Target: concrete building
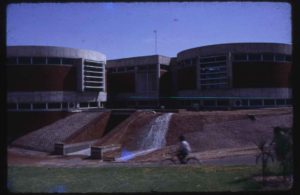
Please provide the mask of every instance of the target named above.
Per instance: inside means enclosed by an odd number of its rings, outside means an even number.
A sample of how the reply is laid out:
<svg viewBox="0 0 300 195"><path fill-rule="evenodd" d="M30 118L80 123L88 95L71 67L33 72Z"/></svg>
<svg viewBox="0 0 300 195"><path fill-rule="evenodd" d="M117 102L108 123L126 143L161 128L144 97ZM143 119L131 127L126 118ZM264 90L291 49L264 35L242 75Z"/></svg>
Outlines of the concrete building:
<svg viewBox="0 0 300 195"><path fill-rule="evenodd" d="M291 45L286 44L268 43L235 43L231 44L225 44L206 46L185 50L178 53L176 65L172 66L172 84L175 88L176 104L183 107L205 108L226 107L244 108L247 107L267 107L291 105L291 87L289 82L292 63L291 60Z"/></svg>
<svg viewBox="0 0 300 195"><path fill-rule="evenodd" d="M22 126L26 129L30 129L39 128L47 124L70 114L70 111L97 108L102 108L106 100L105 68L106 62L106 56L101 53L93 51L59 47L43 46L9 46L7 49L7 61L6 65L7 87L8 126L13 129Z"/></svg>
<svg viewBox="0 0 300 195"><path fill-rule="evenodd" d="M107 77L108 99L108 106L111 107L151 107L151 108L159 106L159 99L162 93L164 93L168 90L162 90L165 86L168 79L167 73L169 69L171 58L159 55L148 56L136 57L112 60L107 60ZM159 82L164 80L166 82Z"/></svg>
<svg viewBox="0 0 300 195"><path fill-rule="evenodd" d="M291 59L291 45L274 43L233 43L207 46L194 48L182 51L178 53L176 58L171 58L163 56L145 56L114 60L109 60L107 68L108 80L108 92L110 105L114 105L120 107L135 107L139 106L146 107L192 108L194 109L237 108L270 107L291 105L291 87L289 83L290 73L292 64Z"/></svg>

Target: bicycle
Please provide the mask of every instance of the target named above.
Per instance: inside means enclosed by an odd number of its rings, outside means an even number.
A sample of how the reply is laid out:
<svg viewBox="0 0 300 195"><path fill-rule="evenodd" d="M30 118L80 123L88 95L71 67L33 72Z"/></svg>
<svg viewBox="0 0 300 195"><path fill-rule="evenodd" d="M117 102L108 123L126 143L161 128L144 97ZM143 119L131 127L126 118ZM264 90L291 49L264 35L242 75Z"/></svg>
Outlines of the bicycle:
<svg viewBox="0 0 300 195"><path fill-rule="evenodd" d="M186 163L182 163L178 158L176 155L172 155L171 157L161 160L160 163L162 165L167 165L182 164L196 165L200 165L202 164L200 160L198 158L194 157L190 156L192 157L187 157L186 159Z"/></svg>

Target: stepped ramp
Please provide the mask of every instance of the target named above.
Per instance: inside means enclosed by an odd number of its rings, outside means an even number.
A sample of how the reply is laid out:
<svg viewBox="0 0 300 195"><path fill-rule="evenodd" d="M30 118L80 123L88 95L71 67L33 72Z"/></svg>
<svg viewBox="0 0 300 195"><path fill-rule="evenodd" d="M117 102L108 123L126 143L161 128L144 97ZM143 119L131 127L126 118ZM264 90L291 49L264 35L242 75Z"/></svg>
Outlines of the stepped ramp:
<svg viewBox="0 0 300 195"><path fill-rule="evenodd" d="M77 113L55 122L49 125L32 132L14 141L11 146L14 146L33 150L40 151L49 152L53 152L55 143L60 142L69 143L73 143L92 140L100 139L104 132L107 121L110 113L104 112L80 112L82 113Z"/></svg>

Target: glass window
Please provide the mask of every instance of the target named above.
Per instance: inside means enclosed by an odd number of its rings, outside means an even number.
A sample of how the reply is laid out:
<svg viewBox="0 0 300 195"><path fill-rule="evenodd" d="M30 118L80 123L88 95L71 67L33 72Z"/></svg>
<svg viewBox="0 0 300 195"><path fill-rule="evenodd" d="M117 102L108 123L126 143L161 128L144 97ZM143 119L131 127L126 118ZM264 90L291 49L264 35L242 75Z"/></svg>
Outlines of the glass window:
<svg viewBox="0 0 300 195"><path fill-rule="evenodd" d="M91 102L89 103L90 107L98 107L98 103L96 102Z"/></svg>
<svg viewBox="0 0 300 195"><path fill-rule="evenodd" d="M286 55L285 57L285 61L291 62L292 61L291 56L292 55Z"/></svg>
<svg viewBox="0 0 300 195"><path fill-rule="evenodd" d="M217 102L218 106L229 106L229 101L227 100L218 100Z"/></svg>
<svg viewBox="0 0 300 195"><path fill-rule="evenodd" d="M84 61L84 64L87 65L96 66L103 67L103 64L98 62Z"/></svg>
<svg viewBox="0 0 300 195"><path fill-rule="evenodd" d="M275 103L274 99L265 99L264 101L264 105L275 105Z"/></svg>
<svg viewBox="0 0 300 195"><path fill-rule="evenodd" d="M55 58L51 57L47 59L49 61L46 63L51 64L61 64L61 58Z"/></svg>
<svg viewBox="0 0 300 195"><path fill-rule="evenodd" d="M19 64L31 64L31 57L20 57L18 58Z"/></svg>
<svg viewBox="0 0 300 195"><path fill-rule="evenodd" d="M249 61L260 61L261 59L261 55L259 54L249 54L248 57L249 57Z"/></svg>
<svg viewBox="0 0 300 195"><path fill-rule="evenodd" d="M57 109L61 107L61 104L59 103L48 103L48 108L51 109Z"/></svg>
<svg viewBox="0 0 300 195"><path fill-rule="evenodd" d="M241 61L246 61L247 59L247 54L234 54L234 60Z"/></svg>
<svg viewBox="0 0 300 195"><path fill-rule="evenodd" d="M242 100L242 102L241 102L243 106L248 106L248 100Z"/></svg>
<svg viewBox="0 0 300 195"><path fill-rule="evenodd" d="M285 55L281 54L277 54L276 56L275 54L275 60L278 61L285 61Z"/></svg>
<svg viewBox="0 0 300 195"><path fill-rule="evenodd" d="M62 64L67 64L72 65L74 63L74 59L68 58L62 58Z"/></svg>
<svg viewBox="0 0 300 195"><path fill-rule="evenodd" d="M46 64L46 58L42 57L33 57L32 60L33 64Z"/></svg>
<svg viewBox="0 0 300 195"><path fill-rule="evenodd" d="M284 99L277 99L276 104L279 105L284 105L285 103Z"/></svg>
<svg viewBox="0 0 300 195"><path fill-rule="evenodd" d="M215 101L213 100L204 100L203 103L204 106L215 106Z"/></svg>
<svg viewBox="0 0 300 195"><path fill-rule="evenodd" d="M215 60L218 61L226 61L226 56L218 56L220 57L216 57Z"/></svg>
<svg viewBox="0 0 300 195"><path fill-rule="evenodd" d="M33 108L36 109L46 109L46 104L44 103L35 103L37 104L33 104Z"/></svg>
<svg viewBox="0 0 300 195"><path fill-rule="evenodd" d="M20 103L19 105L19 109L30 109L30 107L31 107L29 103Z"/></svg>
<svg viewBox="0 0 300 195"><path fill-rule="evenodd" d="M80 102L79 106L82 107L88 107L88 103L86 102Z"/></svg>
<svg viewBox="0 0 300 195"><path fill-rule="evenodd" d="M250 104L251 106L255 106L262 105L262 100L250 100Z"/></svg>
<svg viewBox="0 0 300 195"><path fill-rule="evenodd" d="M17 64L17 57L8 57L10 58L6 58L6 63L8 64L12 64L13 65Z"/></svg>
<svg viewBox="0 0 300 195"><path fill-rule="evenodd" d="M262 55L263 57L263 61L273 61L274 59L274 55L272 54L264 54Z"/></svg>
<svg viewBox="0 0 300 195"><path fill-rule="evenodd" d="M129 66L131 67L126 67L127 72L128 71L130 71L134 70L135 67L133 66Z"/></svg>
<svg viewBox="0 0 300 195"><path fill-rule="evenodd" d="M67 108L68 107L68 103L67 102L63 102L62 104L62 108Z"/></svg>
<svg viewBox="0 0 300 195"><path fill-rule="evenodd" d="M118 72L124 72L125 71L125 67L120 67L119 69L118 67Z"/></svg>

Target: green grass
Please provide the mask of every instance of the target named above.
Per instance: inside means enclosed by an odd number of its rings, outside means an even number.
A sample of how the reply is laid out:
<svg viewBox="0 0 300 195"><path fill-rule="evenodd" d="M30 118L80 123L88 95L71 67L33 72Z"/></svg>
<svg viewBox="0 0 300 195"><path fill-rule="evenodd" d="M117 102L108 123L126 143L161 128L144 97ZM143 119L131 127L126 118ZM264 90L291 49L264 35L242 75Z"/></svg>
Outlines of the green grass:
<svg viewBox="0 0 300 195"><path fill-rule="evenodd" d="M117 192L149 192L153 191L164 192L188 192L211 191L237 191L260 190L261 185L249 178L260 172L259 167L253 166L227 166L222 167L206 166L197 167L179 166L164 167L154 166L144 167L108 167L86 168L58 168L36 167L8 167L8 187L11 192L102 192L106 193Z"/></svg>

